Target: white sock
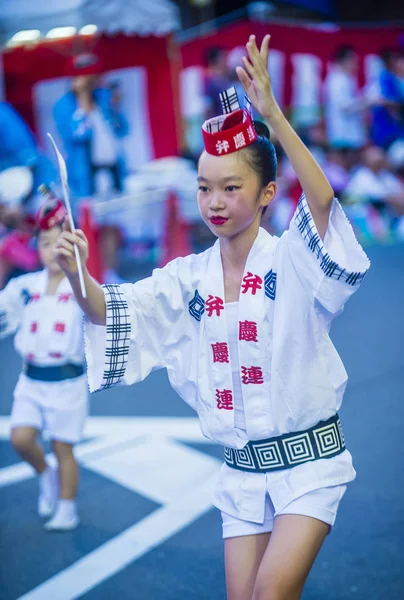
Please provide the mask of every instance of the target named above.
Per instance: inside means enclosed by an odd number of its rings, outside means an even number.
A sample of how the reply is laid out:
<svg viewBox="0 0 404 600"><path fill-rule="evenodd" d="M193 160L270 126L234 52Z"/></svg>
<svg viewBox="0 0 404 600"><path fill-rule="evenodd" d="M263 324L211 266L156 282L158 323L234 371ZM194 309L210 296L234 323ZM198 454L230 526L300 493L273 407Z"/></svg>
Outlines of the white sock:
<svg viewBox="0 0 404 600"><path fill-rule="evenodd" d="M51 468L47 465L45 470L41 473L39 474L39 478L41 490L46 496L48 496L52 495L53 489L53 479L52 475L53 475Z"/></svg>
<svg viewBox="0 0 404 600"><path fill-rule="evenodd" d="M75 516L77 511L76 502L74 499L59 499L57 506L56 513L64 517L71 517Z"/></svg>

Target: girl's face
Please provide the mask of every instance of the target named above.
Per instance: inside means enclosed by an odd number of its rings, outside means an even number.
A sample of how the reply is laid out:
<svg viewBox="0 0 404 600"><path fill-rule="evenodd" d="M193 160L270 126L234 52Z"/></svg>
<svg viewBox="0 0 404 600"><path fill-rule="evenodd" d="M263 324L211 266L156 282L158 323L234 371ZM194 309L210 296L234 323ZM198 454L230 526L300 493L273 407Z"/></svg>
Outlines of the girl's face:
<svg viewBox="0 0 404 600"><path fill-rule="evenodd" d="M214 156L203 152L199 161L198 170L198 203L200 212L203 219L213 233L220 238L233 238L248 230L258 229L260 223L262 208L268 205L275 194L276 185L273 181L265 188L261 188L259 177L255 171L251 168L243 155L244 150L221 156Z"/></svg>
<svg viewBox="0 0 404 600"><path fill-rule="evenodd" d="M54 251L56 244L56 242L61 232L61 228L58 225L48 230L41 230L38 235L38 251L41 263L45 267L53 274L59 273L61 270L55 259Z"/></svg>

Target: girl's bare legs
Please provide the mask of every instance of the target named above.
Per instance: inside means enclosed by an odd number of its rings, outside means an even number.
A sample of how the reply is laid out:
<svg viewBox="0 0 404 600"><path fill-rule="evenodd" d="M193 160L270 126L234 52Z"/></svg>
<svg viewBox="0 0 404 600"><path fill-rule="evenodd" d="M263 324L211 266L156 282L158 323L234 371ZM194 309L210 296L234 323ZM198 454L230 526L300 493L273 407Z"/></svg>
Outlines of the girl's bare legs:
<svg viewBox="0 0 404 600"><path fill-rule="evenodd" d="M329 531L329 526L320 520L300 515L287 514L276 517L271 537L259 567L252 596L252 600L296 600L300 598L305 583L315 559ZM245 600L250 596L244 596Z"/></svg>
<svg viewBox="0 0 404 600"><path fill-rule="evenodd" d="M59 482L60 490L59 495L60 499L69 500L73 500L76 498L78 485L79 473L79 468L73 453L73 448L72 444L54 440L52 442L53 450L57 458L59 471Z"/></svg>
<svg viewBox="0 0 404 600"><path fill-rule="evenodd" d="M264 534L234 537L225 539L225 562L227 597L228 600L250 600L252 596L257 574L271 535L270 533L262 533Z"/></svg>
<svg viewBox="0 0 404 600"><path fill-rule="evenodd" d="M24 460L30 464L34 468L38 475L42 474L46 469L47 465L46 464L43 450L37 441L37 439L39 432L35 427L14 427L11 432L11 443L16 451L20 456Z"/></svg>

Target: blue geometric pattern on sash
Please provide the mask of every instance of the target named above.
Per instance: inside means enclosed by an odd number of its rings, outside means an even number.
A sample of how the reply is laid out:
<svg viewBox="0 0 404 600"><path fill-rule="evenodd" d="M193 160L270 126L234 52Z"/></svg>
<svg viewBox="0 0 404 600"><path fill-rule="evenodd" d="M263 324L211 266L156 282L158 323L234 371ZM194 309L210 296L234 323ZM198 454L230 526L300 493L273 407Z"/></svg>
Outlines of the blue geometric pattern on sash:
<svg viewBox="0 0 404 600"><path fill-rule="evenodd" d="M30 301L31 297L29 291L25 288L21 290L21 294L23 301L24 305L27 305Z"/></svg>
<svg viewBox="0 0 404 600"><path fill-rule="evenodd" d="M105 291L106 311L106 348L105 352L106 362L101 389L109 388L119 383L124 377L128 360L131 325L129 310L127 302L120 285L102 285Z"/></svg>
<svg viewBox="0 0 404 600"><path fill-rule="evenodd" d="M271 299L271 300L275 300L276 294L276 286L277 274L271 270L265 275L264 281L265 291L265 295Z"/></svg>
<svg viewBox="0 0 404 600"><path fill-rule="evenodd" d="M205 310L205 300L201 296L197 289L193 298L188 304L189 310L190 315L194 317L197 321L201 321L202 316Z"/></svg>
<svg viewBox="0 0 404 600"><path fill-rule="evenodd" d="M338 413L330 418L305 431L286 434L265 440L250 441L241 449L232 449L225 446L224 453L225 462L228 466L234 469L253 472L268 472L281 470L293 467L300 464L321 459L331 458L340 454L345 450L345 442Z"/></svg>
<svg viewBox="0 0 404 600"><path fill-rule="evenodd" d="M346 283L353 286L360 283L366 275L367 271L361 272L351 272L339 266L336 262L332 260L326 250L322 240L318 233L306 200L304 192L300 198L294 219L299 230L309 249L314 253L320 264L320 267L326 276Z"/></svg>

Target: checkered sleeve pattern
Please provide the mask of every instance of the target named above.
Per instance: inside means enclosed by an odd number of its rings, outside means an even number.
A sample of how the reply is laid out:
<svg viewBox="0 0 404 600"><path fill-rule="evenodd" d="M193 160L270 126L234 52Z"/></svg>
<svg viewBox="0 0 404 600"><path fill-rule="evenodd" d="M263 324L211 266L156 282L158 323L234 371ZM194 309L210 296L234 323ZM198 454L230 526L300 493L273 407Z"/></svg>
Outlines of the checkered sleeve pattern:
<svg viewBox="0 0 404 600"><path fill-rule="evenodd" d="M319 262L320 267L326 276L343 282L352 286L358 285L362 281L368 271L358 272L352 272L345 269L332 259L328 253L318 232L306 200L304 192L299 201L294 217L294 219L299 231L307 245L309 249L315 256Z"/></svg>
<svg viewBox="0 0 404 600"><path fill-rule="evenodd" d="M0 309L0 336L5 335L7 330L8 326L7 312L3 310Z"/></svg>
<svg viewBox="0 0 404 600"><path fill-rule="evenodd" d="M104 285L105 298L106 304L106 347L105 358L106 360L101 389L109 388L119 383L124 378L128 360L131 326L130 316L128 304L120 285Z"/></svg>

